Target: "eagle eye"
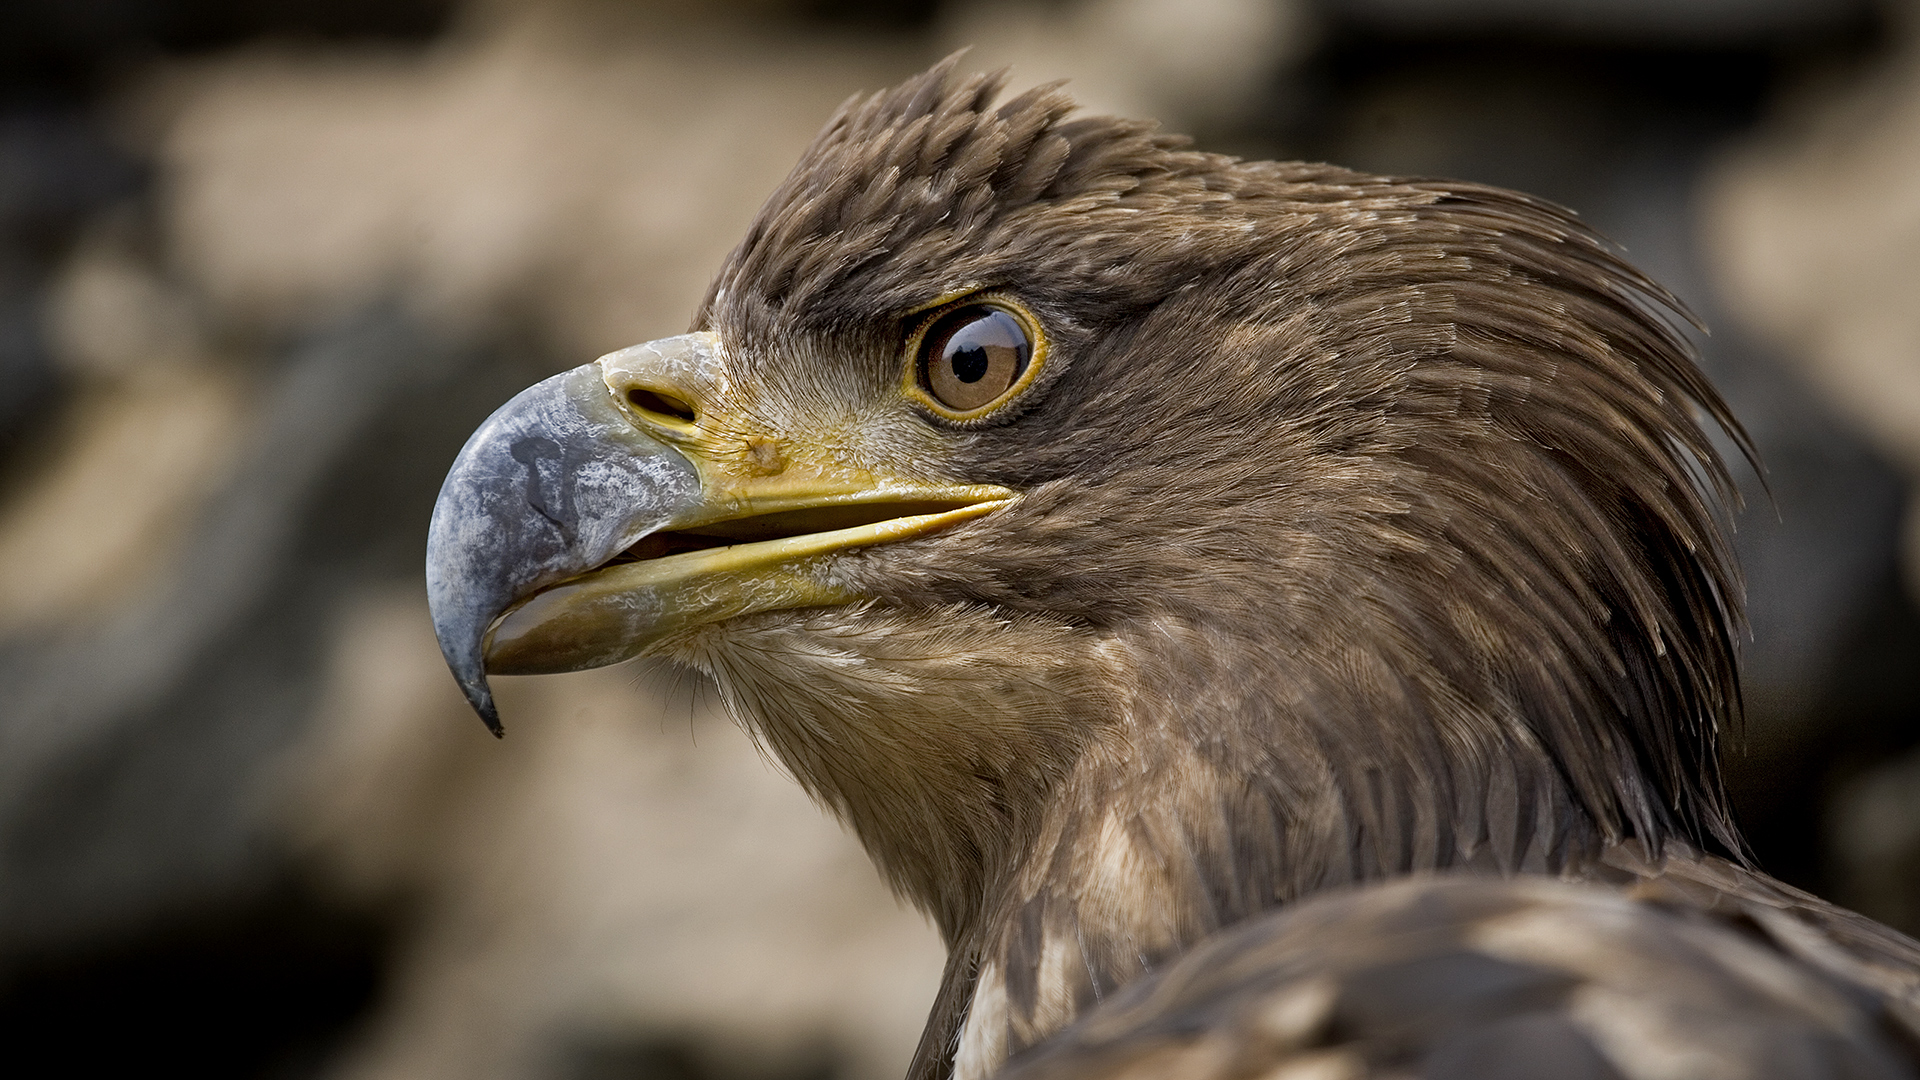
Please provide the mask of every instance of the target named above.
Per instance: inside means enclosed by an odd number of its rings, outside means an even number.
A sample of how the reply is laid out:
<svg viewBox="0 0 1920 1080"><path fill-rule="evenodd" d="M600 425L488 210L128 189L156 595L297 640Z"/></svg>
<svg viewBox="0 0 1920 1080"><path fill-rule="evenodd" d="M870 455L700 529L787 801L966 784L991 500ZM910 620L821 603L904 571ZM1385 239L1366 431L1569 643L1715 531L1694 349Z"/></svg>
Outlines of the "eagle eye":
<svg viewBox="0 0 1920 1080"><path fill-rule="evenodd" d="M912 374L919 398L947 419L964 420L977 418L1030 382L1029 375L1035 368L1038 332L1029 314L1008 301L967 301L940 310L924 322L912 340L914 355Z"/></svg>

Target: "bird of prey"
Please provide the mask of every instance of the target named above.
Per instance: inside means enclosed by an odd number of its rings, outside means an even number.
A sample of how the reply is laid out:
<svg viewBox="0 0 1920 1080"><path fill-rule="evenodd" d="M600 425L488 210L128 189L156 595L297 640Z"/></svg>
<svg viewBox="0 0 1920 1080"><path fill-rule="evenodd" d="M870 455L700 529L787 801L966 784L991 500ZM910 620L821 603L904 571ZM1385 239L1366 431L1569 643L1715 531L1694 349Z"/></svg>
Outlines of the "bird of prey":
<svg viewBox="0 0 1920 1080"><path fill-rule="evenodd" d="M459 685L498 731L486 675L571 671L648 655L706 673L732 712L863 843L890 885L930 915L951 954L910 1074L916 1080L1016 1077L1909 1078L1920 1061L1920 945L1751 869L1717 772L1716 739L1736 718L1740 586L1724 535L1729 475L1702 425L1739 431L1677 330L1678 303L1560 207L1494 187L1203 154L1149 123L1079 115L1057 85L1006 96L1001 76L963 76L951 61L836 113L721 268L686 334L624 349L528 388L479 428L450 470L431 527L427 573L435 627Z"/></svg>

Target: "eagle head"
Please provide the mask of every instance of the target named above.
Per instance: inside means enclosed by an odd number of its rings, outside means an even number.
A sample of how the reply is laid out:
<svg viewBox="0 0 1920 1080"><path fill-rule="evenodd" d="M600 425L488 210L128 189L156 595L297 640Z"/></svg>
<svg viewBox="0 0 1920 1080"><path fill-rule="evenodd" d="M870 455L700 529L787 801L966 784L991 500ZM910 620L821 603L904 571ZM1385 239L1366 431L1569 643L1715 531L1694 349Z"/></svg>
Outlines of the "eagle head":
<svg viewBox="0 0 1920 1080"><path fill-rule="evenodd" d="M954 954L922 1055L953 1043L987 1063L1056 1029L1091 999L1225 924L1329 886L1435 867L1560 871L1623 839L1738 850L1715 765L1715 731L1735 715L1738 585L1720 526L1729 480L1697 413L1737 431L1675 326L1677 303L1560 207L1494 187L1203 154L1146 122L1077 117L1054 85L1001 99L1002 77L956 75L952 59L892 90L850 101L830 120L718 273L687 334L621 350L525 390L476 432L449 474L432 524L427 575L445 656L477 710L497 726L486 675L571 671L649 655L711 675L730 710L859 836L892 886L930 913Z"/></svg>

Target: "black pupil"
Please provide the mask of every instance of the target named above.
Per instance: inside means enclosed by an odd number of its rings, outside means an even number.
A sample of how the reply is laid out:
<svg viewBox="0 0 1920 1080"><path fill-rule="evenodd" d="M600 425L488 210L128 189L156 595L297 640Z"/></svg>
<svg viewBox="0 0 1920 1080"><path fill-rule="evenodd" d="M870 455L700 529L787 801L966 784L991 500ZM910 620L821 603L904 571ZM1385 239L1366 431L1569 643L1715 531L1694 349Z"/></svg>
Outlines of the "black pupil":
<svg viewBox="0 0 1920 1080"><path fill-rule="evenodd" d="M986 375L990 366L990 358L985 348L978 345L970 343L958 346L951 356L952 369L956 378L965 383L975 383Z"/></svg>
<svg viewBox="0 0 1920 1080"><path fill-rule="evenodd" d="M1016 373L1025 366L1031 347L1020 321L1007 311L990 308L972 308L960 313L960 324L947 339L942 350L943 359L949 364L954 377L963 383L977 383L989 373L996 353L1007 354Z"/></svg>

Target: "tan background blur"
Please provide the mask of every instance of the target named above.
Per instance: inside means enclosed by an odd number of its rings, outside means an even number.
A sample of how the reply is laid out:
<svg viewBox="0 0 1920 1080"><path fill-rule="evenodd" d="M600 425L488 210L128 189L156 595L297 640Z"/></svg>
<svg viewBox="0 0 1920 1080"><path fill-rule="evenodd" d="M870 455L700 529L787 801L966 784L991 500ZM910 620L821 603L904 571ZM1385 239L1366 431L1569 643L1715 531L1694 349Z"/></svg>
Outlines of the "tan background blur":
<svg viewBox="0 0 1920 1080"><path fill-rule="evenodd" d="M881 1080L904 1068L942 962L933 934L880 887L861 852L731 726L693 678L631 667L500 684L510 738L489 740L443 672L418 571L433 492L467 432L522 385L615 348L682 330L712 271L814 130L847 94L881 88L962 45L1025 84L1065 77L1089 107L1157 117L1213 149L1506 183L1573 205L1704 316L1708 367L1760 444L1772 495L1748 471L1739 542L1750 575L1749 724L1729 762L1743 817L1765 867L1911 930L1920 930L1920 533L1909 492L1920 471L1920 8L1871 0L737 0L337 0L25 0L0 16L0 1072L58 1076L172 1065L206 1076Z"/></svg>

